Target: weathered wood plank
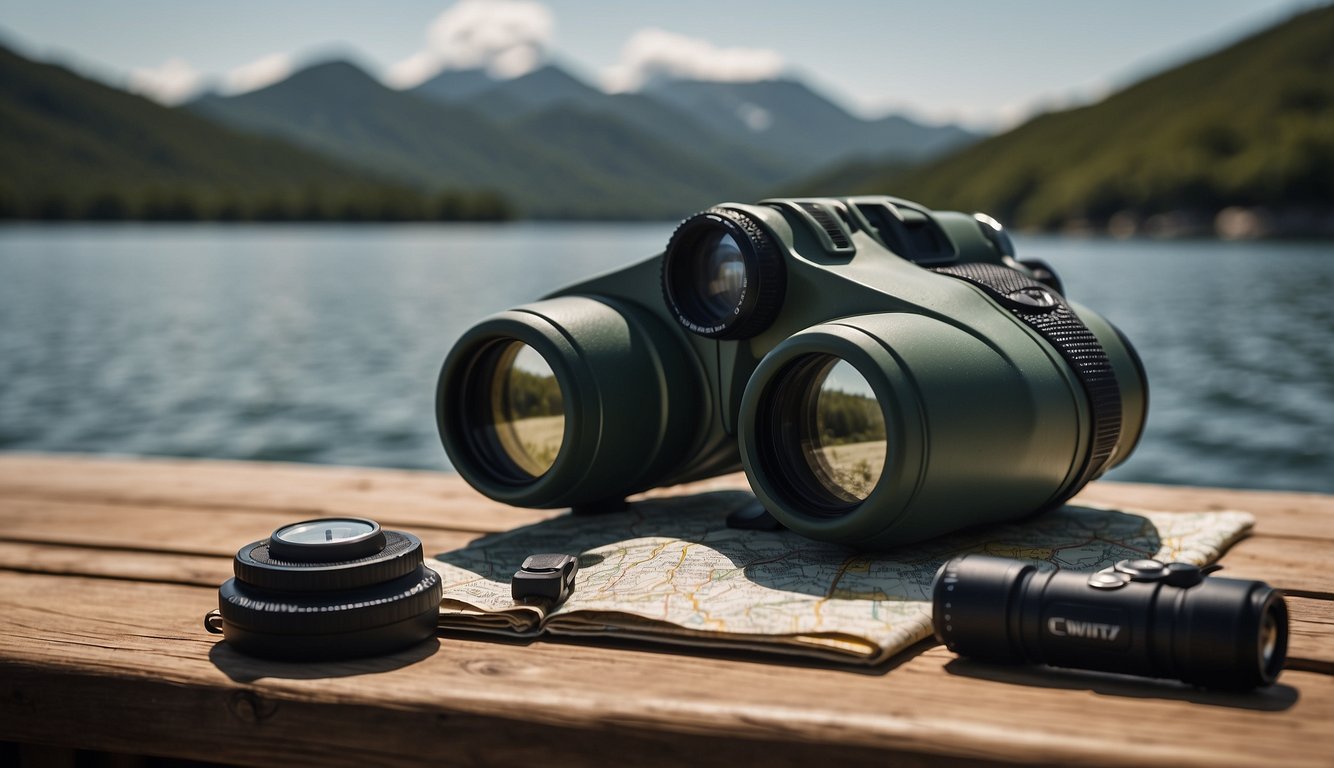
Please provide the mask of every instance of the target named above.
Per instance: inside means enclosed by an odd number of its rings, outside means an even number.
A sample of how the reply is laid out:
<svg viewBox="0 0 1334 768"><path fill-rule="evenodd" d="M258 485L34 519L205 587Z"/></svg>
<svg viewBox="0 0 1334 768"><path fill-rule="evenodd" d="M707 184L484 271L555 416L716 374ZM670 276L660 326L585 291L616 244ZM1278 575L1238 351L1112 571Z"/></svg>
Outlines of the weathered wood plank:
<svg viewBox="0 0 1334 768"><path fill-rule="evenodd" d="M390 658L337 664L291 665L245 659L203 632L198 619L213 603L212 589L7 572L0 581L0 672L8 692L0 701L0 736L122 749L151 746L187 756L252 763L290 759L400 763L438 757L442 762L507 763L548 751L585 758L631 750L647 764L672 762L650 750L673 741L672 734L689 734L707 747L734 739L749 746L753 760L783 765L789 755L864 763L874 750L1048 763L1142 764L1144 758L1187 765L1323 764L1334 750L1334 678L1309 672L1286 672L1280 685L1251 696L1203 692L1177 685L1110 677L985 666L956 659L942 648L921 646L896 666L869 674L835 669L546 642L518 645L452 637ZM699 764L735 763L737 750L695 753ZM73 717L80 729L59 734L49 722ZM669 756L678 761L693 750L683 745ZM384 735L380 740L357 741L362 733Z"/></svg>
<svg viewBox="0 0 1334 768"><path fill-rule="evenodd" d="M1264 491L1158 485L1112 482L1096 482L1087 486L1074 501L1122 507L1172 511L1205 511L1231 509L1253 512L1257 518L1257 532L1268 535L1334 540L1334 496L1311 493Z"/></svg>
<svg viewBox="0 0 1334 768"><path fill-rule="evenodd" d="M1290 627L1288 661L1288 668L1320 672L1334 676L1334 600L1286 596L1290 617Z"/></svg>
<svg viewBox="0 0 1334 768"><path fill-rule="evenodd" d="M0 570L57 575L82 576L130 581L166 583L216 588L233 575L232 556L141 552L114 548L96 549L73 545L0 541Z"/></svg>
<svg viewBox="0 0 1334 768"><path fill-rule="evenodd" d="M404 526L449 526L455 530L481 532L505 530L554 515L559 511L521 509L494 502L475 492L457 476L443 473L288 464L170 459L120 459L77 456L11 454L0 456L0 499L35 498L45 500L66 499L154 506L244 509L255 511L280 510L285 517L313 517L345 514L393 521Z"/></svg>
<svg viewBox="0 0 1334 768"><path fill-rule="evenodd" d="M237 547L298 516L359 514L421 534L431 552L460 546L481 531L504 529L558 513L510 509L481 498L456 477L432 473L171 460L121 461L74 457L0 456L0 706L0 738L258 764L290 759L331 764L485 764L604 762L608 754L633 754L636 764L879 764L939 757L1048 763L1135 764L1146 758L1190 764L1326 764L1334 748L1334 604L1327 599L1332 581L1321 572L1334 558L1334 504L1323 496L1099 483L1085 490L1079 501L1156 509L1245 509L1257 515L1256 534L1225 555L1226 576L1264 579L1292 594L1291 666L1277 686L1253 696L1228 695L1124 678L980 665L925 643L871 672L721 657L541 641L525 645L451 637L384 660L293 666L245 659L203 632L200 623ZM743 477L735 475L657 494L746 486ZM162 553L150 541L172 542Z"/></svg>
<svg viewBox="0 0 1334 768"><path fill-rule="evenodd" d="M95 503L86 501L48 500L24 497L0 500L0 540L12 544L49 544L119 552L148 551L182 555L231 556L244 544L262 538L280 525L298 520L301 515L276 509L173 506ZM1226 557L1226 575L1238 578L1259 578L1296 595L1331 596L1334 580L1311 563L1334 563L1334 541L1294 539L1257 535L1236 544ZM380 520L387 528L405 527L422 539L428 555L463 547L479 534L425 526L406 526L394 521L392 510ZM134 578L125 570L115 557L89 554L89 567L74 573ZM78 556L54 551L48 555L29 553L40 562L73 563ZM190 580L168 579L180 583L198 583ZM145 574L145 580L158 580Z"/></svg>
<svg viewBox="0 0 1334 768"><path fill-rule="evenodd" d="M1326 598L1334 597L1334 578L1327 569L1334 561L1334 542L1309 539L1297 539L1264 535L1255 535L1241 541L1231 547L1221 561L1225 568L1218 574L1232 578L1262 580L1290 594Z"/></svg>
<svg viewBox="0 0 1334 768"><path fill-rule="evenodd" d="M289 464L171 459L130 459L64 455L0 454L0 498L78 499L153 505L279 509L286 515L354 514L379 519L391 510L396 524L407 527L448 525L456 529L483 532L504 530L551 516L559 511L518 509L494 502L476 493L456 475L432 472ZM1334 497L1315 494L1097 482L1087 487L1075 500L1091 503L1172 511L1242 509L1262 517L1259 533L1334 540ZM675 488L658 489L645 495L664 495L728 488L748 488L744 475L735 474Z"/></svg>
<svg viewBox="0 0 1334 768"><path fill-rule="evenodd" d="M114 678L84 677L60 680L68 695L47 695L48 676L31 667L9 668L0 662L0 674L24 691L35 691L11 725L27 739L66 743L70 733L60 724L71 721L102 726L111 707L132 727L96 727L79 732L83 746L106 750L130 750L163 756L261 766L285 763L354 768L369 766L492 766L539 765L553 768L607 764L609 754L626 765L664 768L753 765L759 760L776 768L800 768L836 760L839 766L931 766L960 766L992 763L847 745L786 741L776 750L773 742L714 733L689 736L634 721L609 722L585 728L433 710L394 709L343 701L282 701L255 693L219 687L185 687L152 681L141 684L143 695L125 702L122 684ZM162 717L162 710L169 707L173 716Z"/></svg>
<svg viewBox="0 0 1334 768"><path fill-rule="evenodd" d="M75 545L17 543L0 541L0 570L186 585L215 588L232 575L231 556L181 554L169 552L143 552L113 549L91 549ZM1290 665L1297 669L1334 673L1334 601L1314 599L1289 595L1288 600L1291 616Z"/></svg>
<svg viewBox="0 0 1334 768"><path fill-rule="evenodd" d="M249 542L264 538L278 526L298 520L301 516L274 510L237 509L225 507L203 510L196 507L143 506L62 500L51 501L28 498L0 500L0 539L10 542L45 543L82 546L93 549L164 552L194 555L233 556L239 548ZM410 531L422 538L427 555L462 547L480 534L439 528L413 527ZM382 520L387 527L394 528L396 524Z"/></svg>

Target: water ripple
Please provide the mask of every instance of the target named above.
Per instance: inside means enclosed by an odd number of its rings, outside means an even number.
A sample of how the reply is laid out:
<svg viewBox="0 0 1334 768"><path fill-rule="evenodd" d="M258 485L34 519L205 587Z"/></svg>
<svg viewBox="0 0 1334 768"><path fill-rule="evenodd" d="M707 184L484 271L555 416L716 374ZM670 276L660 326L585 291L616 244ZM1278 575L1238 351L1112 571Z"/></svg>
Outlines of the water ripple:
<svg viewBox="0 0 1334 768"><path fill-rule="evenodd" d="M515 225L497 226L92 226L0 228L0 449L194 456L440 469L448 466L433 423L433 386L440 362L456 337L477 318L543 294L567 282L649 255L665 243L671 225ZM1024 237L1021 255L1046 259L1061 273L1072 297L1110 317L1133 340L1146 363L1152 386L1151 415L1141 447L1112 479L1334 491L1334 254L1328 244L1124 242Z"/></svg>

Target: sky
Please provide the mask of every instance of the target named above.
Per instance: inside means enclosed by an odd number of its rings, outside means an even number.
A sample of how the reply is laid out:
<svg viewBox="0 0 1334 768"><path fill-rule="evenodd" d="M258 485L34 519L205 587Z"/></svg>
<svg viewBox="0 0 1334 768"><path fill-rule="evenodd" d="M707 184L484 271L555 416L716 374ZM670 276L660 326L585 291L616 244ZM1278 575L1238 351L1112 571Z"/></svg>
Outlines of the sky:
<svg viewBox="0 0 1334 768"><path fill-rule="evenodd" d="M348 57L396 87L409 86L441 68L487 67L497 77L515 76L550 59L605 90L629 90L655 75L741 80L795 74L857 114L872 118L895 112L934 122L957 122L987 131L1007 127L1033 113L1096 99L1139 78L1224 45L1315 5L1311 0L1145 0L1038 2L824 0L818 3L777 0L680 0L673 2L603 2L564 0L400 0L378 3L302 0L235 0L207 3L172 0L0 0L0 41L34 57L58 62L167 103L177 103L208 87L235 94L273 83L307 62Z"/></svg>

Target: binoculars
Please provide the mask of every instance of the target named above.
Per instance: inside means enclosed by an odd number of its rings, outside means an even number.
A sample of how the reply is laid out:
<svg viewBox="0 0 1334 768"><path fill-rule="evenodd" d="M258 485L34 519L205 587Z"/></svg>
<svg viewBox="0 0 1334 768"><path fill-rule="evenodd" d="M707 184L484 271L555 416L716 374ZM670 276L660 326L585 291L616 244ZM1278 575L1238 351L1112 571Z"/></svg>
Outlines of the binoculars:
<svg viewBox="0 0 1334 768"><path fill-rule="evenodd" d="M757 204L722 204L685 219L659 255L482 320L461 336L444 362L437 386L436 417L443 444L456 469L472 486L493 499L520 506L588 511L618 507L629 493L744 470L759 501L782 525L811 538L879 550L974 525L1009 520L1058 506L1131 453L1144 425L1148 393L1144 369L1129 341L1107 319L1064 298L1060 280L1046 263L1017 260L1009 234L990 216L936 211L893 197L767 199Z"/></svg>

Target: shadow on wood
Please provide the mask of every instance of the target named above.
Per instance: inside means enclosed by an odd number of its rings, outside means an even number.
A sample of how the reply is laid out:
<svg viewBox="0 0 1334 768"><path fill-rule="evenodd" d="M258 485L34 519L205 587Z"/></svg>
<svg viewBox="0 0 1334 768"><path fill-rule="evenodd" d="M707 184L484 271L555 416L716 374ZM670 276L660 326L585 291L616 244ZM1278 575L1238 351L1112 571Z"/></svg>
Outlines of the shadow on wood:
<svg viewBox="0 0 1334 768"><path fill-rule="evenodd" d="M390 655L334 662L292 662L267 660L248 656L237 651L221 639L209 650L209 660L234 682L249 683L265 678L305 680L356 676L390 671L411 665L433 656L440 648L440 638L433 637L410 648Z"/></svg>
<svg viewBox="0 0 1334 768"><path fill-rule="evenodd" d="M948 674L1008 684L1067 690L1086 690L1096 694L1135 698L1151 698L1260 711L1282 711L1291 708L1299 699L1298 691L1293 687L1280 683L1248 693L1236 693L1205 690L1174 681L1150 679L1106 673L1037 666L996 664L961 658L956 658L946 663L943 668Z"/></svg>
<svg viewBox="0 0 1334 768"><path fill-rule="evenodd" d="M976 526L948 535L879 552L809 539L789 530L739 530L726 526L728 514L754 502L749 492L715 491L698 494L635 501L622 512L599 514L592 525L587 517L563 515L473 540L465 547L435 554L434 559L494 581L506 582L527 554L551 549L578 554L584 570L605 558L599 551L647 538L677 541L712 550L742 572L748 582L769 589L822 598L928 601L930 577L948 559L971 552L991 552L999 546L1039 548L1039 542L1070 539L1072 530L1097 548L1097 562L1079 563L1080 570L1098 570L1122 560L1156 556L1163 544L1159 532L1149 519L1131 512L1074 505L1008 523ZM877 563L918 563L926 582L882 578ZM831 568L839 573L832 583L825 574Z"/></svg>

